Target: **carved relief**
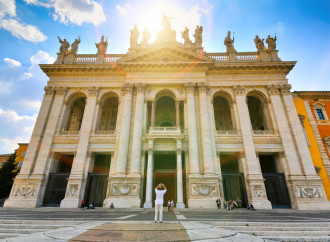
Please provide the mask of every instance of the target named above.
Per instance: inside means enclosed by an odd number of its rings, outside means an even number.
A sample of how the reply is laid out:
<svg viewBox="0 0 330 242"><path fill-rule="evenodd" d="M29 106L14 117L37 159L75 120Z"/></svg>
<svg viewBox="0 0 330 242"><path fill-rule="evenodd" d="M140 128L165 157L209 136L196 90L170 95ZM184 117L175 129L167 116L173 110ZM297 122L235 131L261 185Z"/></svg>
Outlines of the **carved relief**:
<svg viewBox="0 0 330 242"><path fill-rule="evenodd" d="M238 85L236 86L234 86L233 89L235 95L244 95L244 93L245 87Z"/></svg>
<svg viewBox="0 0 330 242"><path fill-rule="evenodd" d="M137 184L118 183L113 183L111 187L111 195L118 196L136 196L137 194Z"/></svg>
<svg viewBox="0 0 330 242"><path fill-rule="evenodd" d="M281 92L281 93L286 95L290 94L291 85L289 84L285 84L280 86Z"/></svg>
<svg viewBox="0 0 330 242"><path fill-rule="evenodd" d="M321 187L317 186L296 186L296 194L298 198L319 198L323 197L323 193Z"/></svg>
<svg viewBox="0 0 330 242"><path fill-rule="evenodd" d="M55 88L51 86L46 86L44 87L45 95L53 95L53 94L55 90Z"/></svg>
<svg viewBox="0 0 330 242"><path fill-rule="evenodd" d="M24 196L22 197L29 196L36 196L37 185L14 185L14 189L12 191L12 196Z"/></svg>
<svg viewBox="0 0 330 242"><path fill-rule="evenodd" d="M146 84L141 83L137 83L136 85L135 83L135 86L137 90L138 93L145 93L146 88Z"/></svg>
<svg viewBox="0 0 330 242"><path fill-rule="evenodd" d="M206 92L210 90L210 87L204 83L198 83L197 85L199 89L200 92Z"/></svg>
<svg viewBox="0 0 330 242"><path fill-rule="evenodd" d="M183 96L184 94L184 90L181 88L177 88L177 90L180 96Z"/></svg>
<svg viewBox="0 0 330 242"><path fill-rule="evenodd" d="M252 188L252 196L256 198L260 198L264 197L265 191L264 193L264 189L262 185L253 185Z"/></svg>
<svg viewBox="0 0 330 242"><path fill-rule="evenodd" d="M273 85L268 85L267 87L269 95L272 95L279 94L279 86L277 85L271 84Z"/></svg>
<svg viewBox="0 0 330 242"><path fill-rule="evenodd" d="M192 184L192 196L217 196L217 194L216 185L212 184Z"/></svg>
<svg viewBox="0 0 330 242"><path fill-rule="evenodd" d="M194 93L195 88L195 84L193 83L187 83L185 84L186 90L186 92L189 93Z"/></svg>
<svg viewBox="0 0 330 242"><path fill-rule="evenodd" d="M77 192L79 187L79 184L70 184L67 192L67 196L72 197L73 197L77 196Z"/></svg>
<svg viewBox="0 0 330 242"><path fill-rule="evenodd" d="M125 83L122 87L121 89L124 94L132 93L133 85L134 84L129 83Z"/></svg>
<svg viewBox="0 0 330 242"><path fill-rule="evenodd" d="M88 87L88 94L91 96L96 96L98 94L99 88L94 86L92 87Z"/></svg>

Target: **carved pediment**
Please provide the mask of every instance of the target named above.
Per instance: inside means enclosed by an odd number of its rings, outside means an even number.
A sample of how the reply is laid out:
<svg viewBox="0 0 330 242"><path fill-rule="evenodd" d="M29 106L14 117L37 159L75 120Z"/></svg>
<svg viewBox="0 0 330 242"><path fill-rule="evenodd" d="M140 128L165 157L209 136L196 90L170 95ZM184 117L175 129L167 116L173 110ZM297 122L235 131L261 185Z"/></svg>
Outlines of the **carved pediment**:
<svg viewBox="0 0 330 242"><path fill-rule="evenodd" d="M183 48L167 43L164 43L148 48L137 53L126 56L118 60L118 64L149 64L153 63L154 64L187 63L213 63L214 59L207 57L204 53L198 54L190 50Z"/></svg>

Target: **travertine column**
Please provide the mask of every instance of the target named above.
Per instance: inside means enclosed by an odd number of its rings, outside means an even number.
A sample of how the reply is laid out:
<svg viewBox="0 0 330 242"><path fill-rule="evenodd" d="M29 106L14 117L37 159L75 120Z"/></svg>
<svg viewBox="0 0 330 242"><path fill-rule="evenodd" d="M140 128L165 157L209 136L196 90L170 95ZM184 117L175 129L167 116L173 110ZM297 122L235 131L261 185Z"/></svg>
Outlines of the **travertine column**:
<svg viewBox="0 0 330 242"><path fill-rule="evenodd" d="M148 152L148 156L147 173L146 190L146 199L144 204L144 208L152 208L152 202L153 178L153 150L149 149Z"/></svg>
<svg viewBox="0 0 330 242"><path fill-rule="evenodd" d="M179 208L184 208L185 206L183 202L183 184L182 167L182 152L181 150L177 150L177 202L176 207Z"/></svg>
<svg viewBox="0 0 330 242"><path fill-rule="evenodd" d="M268 86L268 91L270 96L271 102L274 108L275 116L277 120L280 135L282 139L283 147L285 153L288 161L288 166L289 168L288 173L292 176L298 175L302 175L300 167L298 158L296 152L290 129L283 106L279 93L279 86L271 85L273 86ZM301 142L305 140L304 138ZM306 146L307 150L308 152L308 148Z"/></svg>
<svg viewBox="0 0 330 242"><path fill-rule="evenodd" d="M135 175L140 176L141 151L142 143L143 122L144 110L144 94L146 85L141 83L136 85L137 93L136 106L135 110L134 125L133 137L132 148L131 160L130 169L130 175Z"/></svg>
<svg viewBox="0 0 330 242"><path fill-rule="evenodd" d="M186 86L187 98L187 120L188 124L189 152L190 170L189 174L192 175L200 175L199 160L198 144L197 131L196 111L195 102L194 91L195 85L196 84L188 83L184 86Z"/></svg>
<svg viewBox="0 0 330 242"><path fill-rule="evenodd" d="M290 94L291 85L281 85L280 87L284 102L285 109L290 122L293 134L293 137L296 143L296 145L302 164L305 175L310 176L316 176L316 174L312 159L310 154L306 140L304 134L296 109L291 93Z"/></svg>
<svg viewBox="0 0 330 242"><path fill-rule="evenodd" d="M180 119L179 104L181 102L177 101L176 101L175 105L176 103L176 127L180 127Z"/></svg>
<svg viewBox="0 0 330 242"><path fill-rule="evenodd" d="M67 190L65 198L61 202L61 207L70 208L79 207L80 202L83 198L86 180L85 173L86 164L89 160L87 162L87 154L89 142L89 138L91 133L93 121L95 113L95 109L97 102L97 97L99 88L95 87L88 87L88 96L86 106L84 112L81 126L79 134L79 141L76 154L74 158L70 175L67 186ZM73 189L74 187L75 193L71 192L72 187Z"/></svg>
<svg viewBox="0 0 330 242"><path fill-rule="evenodd" d="M154 127L155 125L155 104L156 106L155 101L151 101L152 108L151 111L151 127Z"/></svg>
<svg viewBox="0 0 330 242"><path fill-rule="evenodd" d="M45 93L43 100L34 128L29 144L23 164L21 168L20 172L17 177L23 177L30 174L33 170L36 159L38 152L39 147L42 140L42 136L45 130L46 125L48 120L51 109L53 99L56 88L49 86L44 87Z"/></svg>
<svg viewBox="0 0 330 242"><path fill-rule="evenodd" d="M249 113L248 107L246 101L245 93L244 92L245 88L241 86L234 86L233 88L234 90L239 119L241 127L241 132L243 140L244 149L247 166L248 173L247 178L248 183L251 190L251 198L250 202L257 208L266 209L272 209L271 203L267 199L264 181L262 176L260 164L256 156L253 138L252 133L252 128Z"/></svg>
<svg viewBox="0 0 330 242"><path fill-rule="evenodd" d="M214 174L214 160L213 153L212 140L211 135L212 135L210 127L209 113L208 111L209 109L207 101L207 96L206 92L208 87L203 83L199 83L198 85L199 89L199 96L200 110L201 132L202 141L203 157L204 170L204 174L208 175L210 174Z"/></svg>
<svg viewBox="0 0 330 242"><path fill-rule="evenodd" d="M118 147L117 161L116 172L118 174L125 174L126 172L127 161L128 151L129 138L130 128L131 117L132 95L132 84L126 83L125 83L122 89L122 90L125 94L124 100L124 104L122 116L122 120L120 136Z"/></svg>

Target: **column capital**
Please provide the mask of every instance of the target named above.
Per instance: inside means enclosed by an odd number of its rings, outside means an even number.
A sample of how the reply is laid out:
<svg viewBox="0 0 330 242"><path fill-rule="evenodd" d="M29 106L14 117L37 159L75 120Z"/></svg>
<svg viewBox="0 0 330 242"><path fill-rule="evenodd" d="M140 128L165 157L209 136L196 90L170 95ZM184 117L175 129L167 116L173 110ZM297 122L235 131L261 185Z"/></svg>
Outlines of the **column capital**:
<svg viewBox="0 0 330 242"><path fill-rule="evenodd" d="M134 84L128 83L124 83L121 89L124 94L130 94L132 93L133 85Z"/></svg>
<svg viewBox="0 0 330 242"><path fill-rule="evenodd" d="M292 86L289 84L284 84L280 86L280 88L282 95L286 95L291 94L290 90Z"/></svg>
<svg viewBox="0 0 330 242"><path fill-rule="evenodd" d="M203 82L199 83L198 82L197 86L199 90L199 92L205 92L205 93L209 91L210 89L209 85L208 85Z"/></svg>
<svg viewBox="0 0 330 242"><path fill-rule="evenodd" d="M285 159L285 153L283 151L278 153L279 158L283 159L284 157Z"/></svg>
<svg viewBox="0 0 330 242"><path fill-rule="evenodd" d="M153 150L152 149L148 149L148 151L147 149L148 155L153 155Z"/></svg>
<svg viewBox="0 0 330 242"><path fill-rule="evenodd" d="M271 95L277 95L279 94L279 90L280 86L278 85L271 84L273 85L269 85L267 86L268 94Z"/></svg>
<svg viewBox="0 0 330 242"><path fill-rule="evenodd" d="M236 85L237 86L233 86L233 89L235 96L240 95L244 95L245 89L245 87L244 86Z"/></svg>
<svg viewBox="0 0 330 242"><path fill-rule="evenodd" d="M88 95L91 96L97 96L99 89L99 88L94 86L92 87L88 87Z"/></svg>
<svg viewBox="0 0 330 242"><path fill-rule="evenodd" d="M245 152L241 151L242 152L238 152L240 153L240 157L242 158L246 158Z"/></svg>
<svg viewBox="0 0 330 242"><path fill-rule="evenodd" d="M56 95L60 95L61 96L65 95L66 92L68 88L67 87L59 86L61 87L57 87L55 88L56 94Z"/></svg>
<svg viewBox="0 0 330 242"><path fill-rule="evenodd" d="M55 88L51 86L46 86L44 87L45 95L53 95L55 91Z"/></svg>
<svg viewBox="0 0 330 242"><path fill-rule="evenodd" d="M177 149L176 151L177 155L182 155L182 150L181 149Z"/></svg>
<svg viewBox="0 0 330 242"><path fill-rule="evenodd" d="M185 85L186 91L188 93L194 93L195 88L196 84L194 83L188 82L190 83L186 83Z"/></svg>
<svg viewBox="0 0 330 242"><path fill-rule="evenodd" d="M139 93L143 93L144 94L146 90L146 84L142 83L139 83L135 84L135 86L138 94Z"/></svg>

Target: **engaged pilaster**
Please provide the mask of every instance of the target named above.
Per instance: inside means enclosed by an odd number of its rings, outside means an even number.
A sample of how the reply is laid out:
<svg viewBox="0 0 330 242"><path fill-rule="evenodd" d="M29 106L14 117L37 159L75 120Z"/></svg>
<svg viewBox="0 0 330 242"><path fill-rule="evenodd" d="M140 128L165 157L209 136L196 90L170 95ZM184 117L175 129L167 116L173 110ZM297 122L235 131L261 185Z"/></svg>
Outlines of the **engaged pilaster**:
<svg viewBox="0 0 330 242"><path fill-rule="evenodd" d="M152 194L153 186L152 188L153 182L153 151L154 150L150 149L148 151L148 156L147 173L146 190L146 199L144 204L144 208L152 208Z"/></svg>

